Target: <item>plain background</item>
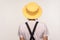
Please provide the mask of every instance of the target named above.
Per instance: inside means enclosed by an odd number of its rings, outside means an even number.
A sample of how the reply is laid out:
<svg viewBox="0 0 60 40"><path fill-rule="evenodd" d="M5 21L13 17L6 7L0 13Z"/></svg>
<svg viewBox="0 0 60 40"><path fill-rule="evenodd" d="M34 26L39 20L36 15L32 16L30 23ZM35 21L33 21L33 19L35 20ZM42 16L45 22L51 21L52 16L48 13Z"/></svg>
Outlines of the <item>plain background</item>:
<svg viewBox="0 0 60 40"><path fill-rule="evenodd" d="M22 9L24 5L30 2L36 2L37 3L42 7L43 11L42 15L39 19L39 21L41 21L47 24L47 25L49 32L49 40L60 40L60 0L0 0L0 40L19 40L18 33L19 24L25 21L26 21L26 19L23 15L22 13Z"/></svg>

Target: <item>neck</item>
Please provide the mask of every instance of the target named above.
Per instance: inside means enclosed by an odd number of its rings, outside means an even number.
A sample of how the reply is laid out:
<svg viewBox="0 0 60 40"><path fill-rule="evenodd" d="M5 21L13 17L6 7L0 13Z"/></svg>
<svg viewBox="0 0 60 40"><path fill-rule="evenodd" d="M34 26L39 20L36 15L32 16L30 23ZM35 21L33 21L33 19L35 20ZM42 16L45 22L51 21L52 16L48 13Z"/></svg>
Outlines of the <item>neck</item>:
<svg viewBox="0 0 60 40"><path fill-rule="evenodd" d="M37 19L27 19L30 21L35 21Z"/></svg>

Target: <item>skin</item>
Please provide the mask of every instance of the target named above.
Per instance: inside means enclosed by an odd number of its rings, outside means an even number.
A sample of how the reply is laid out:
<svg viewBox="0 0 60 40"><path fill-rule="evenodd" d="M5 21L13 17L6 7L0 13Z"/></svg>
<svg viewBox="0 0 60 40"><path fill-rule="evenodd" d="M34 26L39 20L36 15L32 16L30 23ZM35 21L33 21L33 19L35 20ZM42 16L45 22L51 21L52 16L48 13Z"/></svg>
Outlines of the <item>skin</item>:
<svg viewBox="0 0 60 40"><path fill-rule="evenodd" d="M42 40L48 40L48 36L46 36L42 38L44 39Z"/></svg>
<svg viewBox="0 0 60 40"><path fill-rule="evenodd" d="M20 40L24 40L24 37L21 38L20 36Z"/></svg>
<svg viewBox="0 0 60 40"><path fill-rule="evenodd" d="M43 37L43 40L48 40L48 39L47 35L46 37ZM23 36L21 39L20 37L20 40L24 40Z"/></svg>
<svg viewBox="0 0 60 40"><path fill-rule="evenodd" d="M44 36L46 37L43 37L43 40L48 40L48 36ZM27 20L34 21L35 21L35 19L29 19ZM20 36L20 40L24 40L24 37L21 38Z"/></svg>

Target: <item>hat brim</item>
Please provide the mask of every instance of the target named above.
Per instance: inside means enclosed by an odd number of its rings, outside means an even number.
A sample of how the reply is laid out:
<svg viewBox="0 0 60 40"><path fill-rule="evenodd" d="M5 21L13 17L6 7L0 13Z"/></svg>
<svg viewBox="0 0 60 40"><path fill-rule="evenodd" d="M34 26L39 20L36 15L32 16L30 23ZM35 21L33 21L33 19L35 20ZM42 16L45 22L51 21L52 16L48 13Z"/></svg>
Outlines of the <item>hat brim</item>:
<svg viewBox="0 0 60 40"><path fill-rule="evenodd" d="M26 18L31 19L36 19L42 15L42 10L39 6L39 9L37 13L35 14L37 15L32 16L31 14L30 16L28 12L27 14L26 7L24 7L23 10L23 14Z"/></svg>

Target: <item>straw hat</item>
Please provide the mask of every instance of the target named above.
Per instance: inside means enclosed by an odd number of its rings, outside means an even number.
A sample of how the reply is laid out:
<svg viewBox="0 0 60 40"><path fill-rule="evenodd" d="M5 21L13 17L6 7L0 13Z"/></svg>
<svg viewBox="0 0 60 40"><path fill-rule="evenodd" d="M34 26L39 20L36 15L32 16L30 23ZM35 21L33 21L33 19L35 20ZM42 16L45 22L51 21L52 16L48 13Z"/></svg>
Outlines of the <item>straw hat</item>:
<svg viewBox="0 0 60 40"><path fill-rule="evenodd" d="M25 6L24 5L23 12L24 16L29 19L37 19L40 15L41 17L42 11L41 7L37 4L33 2L30 3Z"/></svg>

